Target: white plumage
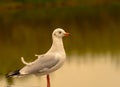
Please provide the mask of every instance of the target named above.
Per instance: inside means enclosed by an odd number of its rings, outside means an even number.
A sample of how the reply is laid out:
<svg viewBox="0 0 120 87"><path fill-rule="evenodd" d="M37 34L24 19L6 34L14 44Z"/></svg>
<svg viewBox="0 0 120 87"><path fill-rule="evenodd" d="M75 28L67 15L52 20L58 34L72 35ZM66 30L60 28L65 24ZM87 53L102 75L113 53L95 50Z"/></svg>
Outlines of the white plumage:
<svg viewBox="0 0 120 87"><path fill-rule="evenodd" d="M67 36L70 34L66 32L63 29L59 28L58 28L54 30L52 34L52 40L53 40L51 48L44 54L40 55L34 55L38 57L35 61L28 63L25 61L23 57L21 57L21 60L24 65L25 63L25 66L21 69L14 72L8 74L7 77L10 77L16 75L23 75L34 74L47 75L47 80L48 86L46 87L50 87L49 77L49 73L50 73L60 68L63 64L66 58L65 50L64 49L63 42L62 38L65 36Z"/></svg>
<svg viewBox="0 0 120 87"><path fill-rule="evenodd" d="M64 49L63 42L62 38L65 36L68 36L69 34L70 33L66 33L63 29L59 28L58 28L54 30L52 34L52 40L53 40L51 48L44 54L40 55L34 55L39 57L34 61L29 63L28 63L25 61L23 57L21 57L21 60L24 65L25 63L25 66L21 69L19 70L19 74L17 70L17 74L15 72L11 74L8 74L8 76L11 76L18 75L16 74L21 75L34 74L38 74L39 73L41 75L45 75L50 73L60 68L63 64L66 58L65 50Z"/></svg>

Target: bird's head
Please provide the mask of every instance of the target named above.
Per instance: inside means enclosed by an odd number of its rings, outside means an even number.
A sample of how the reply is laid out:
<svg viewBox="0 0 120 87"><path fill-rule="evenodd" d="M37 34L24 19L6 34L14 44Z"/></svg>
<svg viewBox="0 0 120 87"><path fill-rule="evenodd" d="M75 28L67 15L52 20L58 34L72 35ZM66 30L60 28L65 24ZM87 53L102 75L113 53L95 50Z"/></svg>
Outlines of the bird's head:
<svg viewBox="0 0 120 87"><path fill-rule="evenodd" d="M71 34L66 32L62 29L60 28L58 28L54 30L52 34L53 37L61 38L65 36L69 36Z"/></svg>

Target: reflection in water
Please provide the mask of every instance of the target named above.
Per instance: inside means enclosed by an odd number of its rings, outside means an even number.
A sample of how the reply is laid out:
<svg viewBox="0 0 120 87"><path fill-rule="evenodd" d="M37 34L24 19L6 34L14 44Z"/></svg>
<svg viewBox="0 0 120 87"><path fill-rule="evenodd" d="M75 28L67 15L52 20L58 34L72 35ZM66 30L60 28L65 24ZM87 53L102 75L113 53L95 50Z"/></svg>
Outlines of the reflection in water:
<svg viewBox="0 0 120 87"><path fill-rule="evenodd" d="M120 87L120 82L119 84L120 78L120 69L115 69L117 68L113 65L115 64L111 62L112 56L110 54L104 55L92 55L88 53L88 54L82 56L74 55L69 57L71 58L70 61L72 62L67 61L63 67L59 70L52 74L51 73L52 80L51 78L52 86L53 87ZM39 77L41 76L36 76L32 75L30 76L18 78L14 78L13 80L13 84L9 87L46 87L46 80L45 76ZM0 87L6 87L7 83L5 78L1 78L0 82L2 86Z"/></svg>

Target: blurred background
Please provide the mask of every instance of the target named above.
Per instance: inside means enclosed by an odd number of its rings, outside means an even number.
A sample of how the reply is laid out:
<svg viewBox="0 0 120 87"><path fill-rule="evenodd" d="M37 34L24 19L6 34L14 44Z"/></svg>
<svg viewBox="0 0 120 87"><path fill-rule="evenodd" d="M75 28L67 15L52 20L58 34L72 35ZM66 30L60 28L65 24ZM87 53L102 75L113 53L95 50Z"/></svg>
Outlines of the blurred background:
<svg viewBox="0 0 120 87"><path fill-rule="evenodd" d="M120 41L120 0L0 0L0 87L44 87L46 86L45 77L37 77L32 76L19 78L10 79L6 79L5 76L6 73L10 72L23 67L24 66L21 62L20 57L24 57L27 62L32 61L36 59L35 54L41 54L46 52L50 48L52 41L51 34L54 29L59 27L64 29L66 31L71 33L71 37L64 37L64 44L67 56L67 60L64 66L59 70L55 73L51 75L52 79L52 87L83 87L120 87Z"/></svg>

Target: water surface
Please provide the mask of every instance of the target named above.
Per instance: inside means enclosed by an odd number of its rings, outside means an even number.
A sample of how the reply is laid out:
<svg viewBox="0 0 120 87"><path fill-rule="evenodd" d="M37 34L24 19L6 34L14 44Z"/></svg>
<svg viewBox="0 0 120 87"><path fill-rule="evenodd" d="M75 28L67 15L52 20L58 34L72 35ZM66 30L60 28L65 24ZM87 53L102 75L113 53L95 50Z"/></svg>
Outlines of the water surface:
<svg viewBox="0 0 120 87"><path fill-rule="evenodd" d="M72 86L79 87L115 87L113 86L118 87L120 86L119 80L120 82L120 67L117 67L115 63L112 60L112 55L108 53L109 54L100 54L92 55L89 53L88 53L84 55L73 55L69 56L68 60L67 61L62 68L58 70L54 73L51 74L51 83L52 87L74 87ZM15 78L14 77L12 82L7 81L4 77L1 77L0 82L1 83L0 86L3 87L7 87L9 85L11 87L46 87L46 80L45 76L39 77L41 76L37 76L31 75L30 76ZM72 59L69 60L69 58L70 58Z"/></svg>
<svg viewBox="0 0 120 87"><path fill-rule="evenodd" d="M67 60L63 67L57 71L51 74L51 83L52 87L120 87L120 44L120 22L119 20L120 16L119 9L119 5L112 6L106 5L108 6L98 6L92 7L88 6L72 7L52 8L48 8L38 9L35 8L31 10L27 9L14 10L4 11L0 13L0 19L1 17L0 24L0 87L46 87L46 81L45 76L39 77L41 76L37 76L32 75L24 77L19 78L7 79L5 78L5 74L20 68L24 66L21 62L20 57L24 57L27 62L32 61L36 59L35 54L41 54L46 52L50 47L52 42L51 35L52 32L55 28L60 27L71 33L71 36L64 38L64 44L67 56Z"/></svg>

